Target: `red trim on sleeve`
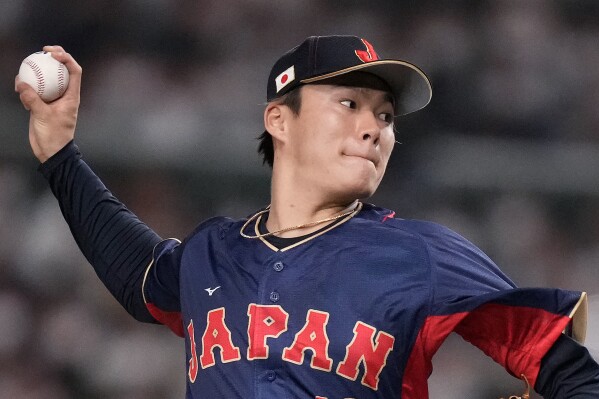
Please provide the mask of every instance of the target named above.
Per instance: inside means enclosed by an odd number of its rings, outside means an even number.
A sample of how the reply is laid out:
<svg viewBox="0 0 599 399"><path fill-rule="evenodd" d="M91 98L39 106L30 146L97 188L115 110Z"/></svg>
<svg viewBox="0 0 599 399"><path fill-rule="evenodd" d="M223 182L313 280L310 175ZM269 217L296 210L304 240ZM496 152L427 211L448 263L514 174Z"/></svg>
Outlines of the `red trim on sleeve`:
<svg viewBox="0 0 599 399"><path fill-rule="evenodd" d="M486 354L505 367L508 372L518 378L523 374L526 376L531 386L535 385L542 359L571 320L568 316L555 314L539 308L519 307L497 304L486 304L471 312L456 328L456 332L466 340L479 348Z"/></svg>
<svg viewBox="0 0 599 399"><path fill-rule="evenodd" d="M171 329L174 333L180 337L184 337L184 331L182 317L180 312L169 312L163 311L151 303L147 303L146 306L151 315L159 322L164 325Z"/></svg>
<svg viewBox="0 0 599 399"><path fill-rule="evenodd" d="M432 358L449 334L454 330L455 326L463 320L469 313L466 312L443 316L429 316L425 321L416 339L405 369L402 385L402 398L407 399L417 399L428 398L428 386L427 381L432 372Z"/></svg>
<svg viewBox="0 0 599 399"><path fill-rule="evenodd" d="M409 399L428 398L428 386L427 381L432 372L432 358L449 334L454 330L467 341L476 346L502 366L515 377L521 379L524 373L531 387L535 385L542 359L571 320L569 316L556 314L537 308L504 305L491 303L483 305L472 311L443 316L431 316L426 319L416 339L405 369L402 385L402 398Z"/></svg>

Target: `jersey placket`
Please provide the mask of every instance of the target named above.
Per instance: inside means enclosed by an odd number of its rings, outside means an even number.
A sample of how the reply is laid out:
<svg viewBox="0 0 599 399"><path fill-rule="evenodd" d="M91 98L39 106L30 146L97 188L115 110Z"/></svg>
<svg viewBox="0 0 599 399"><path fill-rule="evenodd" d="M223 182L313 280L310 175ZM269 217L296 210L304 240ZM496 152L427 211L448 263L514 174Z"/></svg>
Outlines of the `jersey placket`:
<svg viewBox="0 0 599 399"><path fill-rule="evenodd" d="M288 281L288 268L282 252L276 252L264 262L263 274L259 284L258 297L259 302L257 307L249 311L251 320L248 330L249 341L248 358L255 360L256 399L269 399L289 397L288 384L286 384L287 377L283 363L282 351L288 339L282 339L287 331L288 315L284 308L283 304L287 303L285 285ZM256 349L253 353L252 348Z"/></svg>

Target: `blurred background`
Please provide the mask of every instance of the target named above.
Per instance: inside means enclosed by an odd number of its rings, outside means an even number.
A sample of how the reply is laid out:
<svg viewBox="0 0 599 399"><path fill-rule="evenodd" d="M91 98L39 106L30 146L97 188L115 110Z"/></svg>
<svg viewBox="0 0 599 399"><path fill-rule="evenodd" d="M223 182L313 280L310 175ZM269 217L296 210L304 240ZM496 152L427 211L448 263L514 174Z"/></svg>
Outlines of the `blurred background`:
<svg viewBox="0 0 599 399"><path fill-rule="evenodd" d="M219 214L243 217L269 202L269 171L256 152L270 67L283 52L301 42L307 35L354 34L372 41L380 56L410 60L423 68L432 80L435 95L427 109L397 120L398 140L385 181L371 202L396 210L399 217L435 220L457 231L485 250L519 286L548 286L587 291L591 299L588 346L599 359L599 48L599 2L592 0L381 0L377 1L293 0L94 0L75 2L64 0L17 0L0 2L0 178L0 398L183 399L186 361L183 342L162 327L136 324L107 293L75 245L29 149L27 134L28 115L13 92L13 81L21 60L46 44L62 44L83 66L84 74L77 140L84 156L115 194L163 237L185 237L202 219ZM452 336L437 355L430 383L431 398L496 398L522 392L523 385L458 337Z"/></svg>

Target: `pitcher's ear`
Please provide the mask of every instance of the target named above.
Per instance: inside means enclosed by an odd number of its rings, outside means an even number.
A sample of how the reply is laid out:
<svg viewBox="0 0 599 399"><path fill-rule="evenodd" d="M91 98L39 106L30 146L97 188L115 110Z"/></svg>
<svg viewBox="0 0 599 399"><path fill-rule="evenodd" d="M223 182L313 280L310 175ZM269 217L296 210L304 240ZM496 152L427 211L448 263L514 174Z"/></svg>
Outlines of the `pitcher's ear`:
<svg viewBox="0 0 599 399"><path fill-rule="evenodd" d="M266 131L271 134L272 137L283 141L287 133L286 119L290 113L289 108L280 103L272 102L267 105L264 112L264 124Z"/></svg>

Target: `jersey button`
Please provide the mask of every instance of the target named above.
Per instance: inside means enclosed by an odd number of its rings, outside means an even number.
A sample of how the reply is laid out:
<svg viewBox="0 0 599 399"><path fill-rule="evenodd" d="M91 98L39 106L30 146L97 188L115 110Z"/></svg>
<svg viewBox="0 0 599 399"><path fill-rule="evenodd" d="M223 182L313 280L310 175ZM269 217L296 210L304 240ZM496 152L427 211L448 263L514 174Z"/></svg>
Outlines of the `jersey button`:
<svg viewBox="0 0 599 399"><path fill-rule="evenodd" d="M275 271L279 272L283 270L284 269L284 265L281 261L274 263L273 268Z"/></svg>
<svg viewBox="0 0 599 399"><path fill-rule="evenodd" d="M280 298L280 296L278 292L274 291L272 292L271 292L269 297L272 302L278 302Z"/></svg>
<svg viewBox="0 0 599 399"><path fill-rule="evenodd" d="M273 371L268 371L267 373L267 377L268 381L274 381L276 378L277 377L275 372Z"/></svg>

